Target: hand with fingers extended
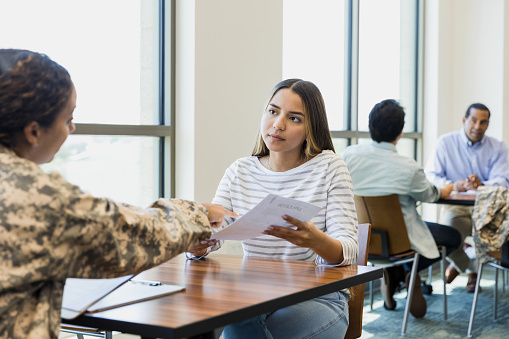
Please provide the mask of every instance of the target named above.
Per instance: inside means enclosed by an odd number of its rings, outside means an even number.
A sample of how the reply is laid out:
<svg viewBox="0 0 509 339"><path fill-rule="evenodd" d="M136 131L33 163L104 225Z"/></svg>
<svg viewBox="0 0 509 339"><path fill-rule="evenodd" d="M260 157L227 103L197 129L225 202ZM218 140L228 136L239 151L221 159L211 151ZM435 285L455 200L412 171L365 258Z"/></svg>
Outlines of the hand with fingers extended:
<svg viewBox="0 0 509 339"><path fill-rule="evenodd" d="M313 248L317 246L320 242L324 233L317 229L315 225L310 221L304 222L287 215L283 215L282 218L296 227L297 228L271 225L262 233L274 236L288 241L300 247Z"/></svg>
<svg viewBox="0 0 509 339"><path fill-rule="evenodd" d="M202 205L206 207L208 211L208 217L210 224L210 226L214 228L218 228L221 226L225 216L236 217L238 217L238 214L227 210L222 207L221 205L217 204L202 203Z"/></svg>
<svg viewBox="0 0 509 339"><path fill-rule="evenodd" d="M467 184L467 180L458 180L453 183L453 191L460 192L466 192L467 190L466 186Z"/></svg>
<svg viewBox="0 0 509 339"><path fill-rule="evenodd" d="M476 190L481 186L483 185L480 180L478 176L474 174L471 174L465 182L465 189L468 190Z"/></svg>
<svg viewBox="0 0 509 339"><path fill-rule="evenodd" d="M211 239L207 239L201 241L196 245L187 251L189 253L196 257L200 257L205 255L208 251L208 248L214 246L218 241L219 240Z"/></svg>
<svg viewBox="0 0 509 339"><path fill-rule="evenodd" d="M215 228L219 228L221 226L225 216L238 217L238 214L224 209L221 205L217 204L202 203L202 205L206 207L208 211L208 215L209 222L211 227ZM217 240L211 239L202 240L187 252L190 253L194 256L198 257L202 256L206 254L209 247L214 246L217 242Z"/></svg>
<svg viewBox="0 0 509 339"><path fill-rule="evenodd" d="M343 246L340 241L332 238L317 228L311 221L305 222L287 215L281 217L296 228L290 227L272 225L267 228L263 233L267 235L271 235L285 240L300 247L309 248L326 261L331 264L335 264L343 262L344 258L343 251Z"/></svg>

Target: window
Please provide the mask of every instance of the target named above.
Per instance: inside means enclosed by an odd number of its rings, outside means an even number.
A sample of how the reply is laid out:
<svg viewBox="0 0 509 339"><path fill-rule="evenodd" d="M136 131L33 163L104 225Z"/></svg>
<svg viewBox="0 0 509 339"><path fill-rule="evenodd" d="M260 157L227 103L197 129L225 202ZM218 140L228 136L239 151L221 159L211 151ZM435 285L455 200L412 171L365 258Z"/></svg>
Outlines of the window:
<svg viewBox="0 0 509 339"><path fill-rule="evenodd" d="M163 77L165 66L170 70L171 58L167 57L171 44L170 34L165 40L166 26L171 25L171 8L165 8L165 1L147 0L126 1L120 0L98 0L80 1L58 0L21 0L0 3L0 12L5 14L0 22L0 31L5 32L0 43L0 48L22 48L44 53L69 70L78 93L77 106L74 116L77 129L64 144L52 163L41 166L47 171L57 170L69 181L96 195L106 196L136 205L146 205L163 195L171 196L171 181L164 179L169 170L164 165L168 165L173 133L170 124L171 95L163 100L163 94L171 93L171 73Z"/></svg>
<svg viewBox="0 0 509 339"><path fill-rule="evenodd" d="M58 169L67 179L95 195L103 195L137 205L146 205L159 196L174 197L174 151L175 143L174 122L174 49L175 1L155 0L91 0L87 1L65 0L18 0L0 2L0 13L9 13L0 20L0 30L5 33L0 41L0 48L25 48L45 53L69 70L78 91L78 98L75 119L77 129L64 145L53 163L42 166L47 171ZM400 153L419 159L421 102L419 85L421 72L420 53L423 0L283 0L283 78L297 77L313 81L323 93L334 143L338 154L348 145L370 140L367 128L367 116L375 103L389 97L399 100L407 112L404 138L398 145Z"/></svg>
<svg viewBox="0 0 509 339"><path fill-rule="evenodd" d="M344 99L343 95L344 89L345 63L344 65L345 22L337 19L345 17L345 2L334 0L317 0L313 1L301 0L284 0L283 5L283 79L290 78L299 78L313 82L322 92L326 106L330 128L334 130L341 130L345 129L343 115Z"/></svg>
<svg viewBox="0 0 509 339"><path fill-rule="evenodd" d="M400 29L400 7L399 0L361 0L359 11L359 48L358 57L359 61L358 84L358 130L363 131L368 131L368 115L374 105L382 100L390 98L396 99L400 97L400 52L401 48Z"/></svg>
<svg viewBox="0 0 509 339"><path fill-rule="evenodd" d="M418 159L420 155L418 149L422 135L419 130L420 102L420 49L421 2L417 0L346 0L342 1L322 0L312 2L304 1L286 0L282 3L284 7L283 34L283 78L296 77L312 81L320 88L325 100L330 127L336 151L340 154L344 148L353 143L369 142L368 121L369 113L374 105L384 99L397 99L404 108L406 113L403 139L398 144L398 150L402 154Z"/></svg>

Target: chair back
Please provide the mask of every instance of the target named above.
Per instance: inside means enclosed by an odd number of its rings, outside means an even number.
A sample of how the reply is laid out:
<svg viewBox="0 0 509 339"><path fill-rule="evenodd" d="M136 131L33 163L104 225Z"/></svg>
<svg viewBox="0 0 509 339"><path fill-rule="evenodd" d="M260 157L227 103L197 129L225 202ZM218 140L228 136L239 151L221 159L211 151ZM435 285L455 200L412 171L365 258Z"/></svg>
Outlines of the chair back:
<svg viewBox="0 0 509 339"><path fill-rule="evenodd" d="M351 289L352 296L348 303L349 307L349 325L346 334L344 338L346 339L359 338L362 333L362 322L364 298L365 284L361 284L353 287ZM359 224L358 231L358 246L359 250L357 262L357 265L366 265L368 260L368 252L370 239L371 227L369 223L365 223L363 224Z"/></svg>
<svg viewBox="0 0 509 339"><path fill-rule="evenodd" d="M369 248L369 253L370 257L374 258L378 257L383 258L387 258L401 254L405 254L411 250L411 246L408 235L399 200L396 194L372 197L362 196L355 196L354 199L358 217L359 223L371 223L371 234Z"/></svg>

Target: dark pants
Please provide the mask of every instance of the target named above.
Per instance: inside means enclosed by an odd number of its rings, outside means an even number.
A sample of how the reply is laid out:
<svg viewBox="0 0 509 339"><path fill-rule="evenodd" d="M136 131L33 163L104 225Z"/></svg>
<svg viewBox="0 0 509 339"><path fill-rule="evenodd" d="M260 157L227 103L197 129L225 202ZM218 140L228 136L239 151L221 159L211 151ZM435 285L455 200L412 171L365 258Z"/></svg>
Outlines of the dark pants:
<svg viewBox="0 0 509 339"><path fill-rule="evenodd" d="M462 242L462 238L460 233L454 228L435 223L430 222L426 222L426 223L438 247L441 245L446 247L446 255L448 255L458 248ZM419 258L418 268L418 272L426 268L436 262L440 261L442 257L439 257L432 259L427 258L421 255ZM404 264L405 269L411 271L411 264Z"/></svg>

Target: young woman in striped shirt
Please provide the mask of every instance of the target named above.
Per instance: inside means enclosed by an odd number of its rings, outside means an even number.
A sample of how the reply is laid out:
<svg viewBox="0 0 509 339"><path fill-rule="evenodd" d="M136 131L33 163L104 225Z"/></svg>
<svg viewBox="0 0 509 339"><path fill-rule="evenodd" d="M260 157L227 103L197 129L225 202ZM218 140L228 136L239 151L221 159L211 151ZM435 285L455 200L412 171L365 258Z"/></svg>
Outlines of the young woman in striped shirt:
<svg viewBox="0 0 509 339"><path fill-rule="evenodd" d="M327 120L324 102L319 90L313 83L297 79L288 79L277 84L270 95L261 120L259 137L252 155L235 161L227 170L219 185L213 202L240 215L245 214L270 193L307 202L322 207L321 211L308 223L286 216L282 218L295 225L296 229L268 225L267 229L258 237L241 242L245 256L315 261L319 265L331 264L338 265L355 264L358 250L357 233L357 219L354 204L351 178L343 160L335 154ZM223 339L238 338L343 338L348 325L348 292L340 291L275 311L246 321L227 326L223 332ZM212 250L219 248L218 244L207 242L191 251L196 257L208 253L207 246L213 245ZM226 228L235 219L227 216L224 223Z"/></svg>

